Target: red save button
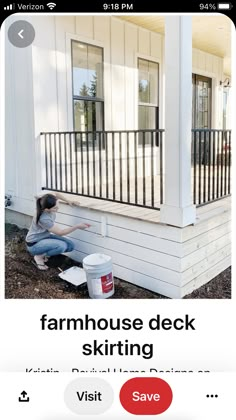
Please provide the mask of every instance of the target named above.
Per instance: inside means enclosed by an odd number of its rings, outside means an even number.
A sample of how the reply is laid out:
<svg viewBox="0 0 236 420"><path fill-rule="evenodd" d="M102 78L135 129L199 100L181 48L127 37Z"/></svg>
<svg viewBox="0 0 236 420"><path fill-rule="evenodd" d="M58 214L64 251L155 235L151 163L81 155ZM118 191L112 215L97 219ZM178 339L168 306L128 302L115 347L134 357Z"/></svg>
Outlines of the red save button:
<svg viewBox="0 0 236 420"><path fill-rule="evenodd" d="M133 378L125 382L120 391L120 401L122 405L125 410L132 414L141 415L153 415L160 414L164 412L168 409L171 404L173 398L173 394L171 389L168 383L163 380L159 378L147 377L136 377L138 378Z"/></svg>

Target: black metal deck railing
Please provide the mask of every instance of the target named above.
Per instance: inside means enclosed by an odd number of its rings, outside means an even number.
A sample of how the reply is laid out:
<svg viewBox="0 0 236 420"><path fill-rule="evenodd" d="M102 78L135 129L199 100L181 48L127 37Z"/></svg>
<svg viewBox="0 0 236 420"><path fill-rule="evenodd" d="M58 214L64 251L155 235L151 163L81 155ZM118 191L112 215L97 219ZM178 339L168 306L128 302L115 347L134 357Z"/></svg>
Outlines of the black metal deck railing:
<svg viewBox="0 0 236 420"><path fill-rule="evenodd" d="M114 202L155 209L159 209L164 200L164 130L129 130L124 131L70 132L49 132L41 133L43 144L42 152L44 155L43 188L56 191L91 197ZM192 193L193 203L200 206L227 196L231 194L231 130L192 129Z"/></svg>
<svg viewBox="0 0 236 420"><path fill-rule="evenodd" d="M159 209L163 199L163 142L164 130L130 130L126 131L69 132L54 132L40 133L43 140L44 166L44 183L43 188L116 202L155 209Z"/></svg>
<svg viewBox="0 0 236 420"><path fill-rule="evenodd" d="M192 129L192 157L193 179L193 203L200 206L227 196L231 194L231 130L205 129Z"/></svg>

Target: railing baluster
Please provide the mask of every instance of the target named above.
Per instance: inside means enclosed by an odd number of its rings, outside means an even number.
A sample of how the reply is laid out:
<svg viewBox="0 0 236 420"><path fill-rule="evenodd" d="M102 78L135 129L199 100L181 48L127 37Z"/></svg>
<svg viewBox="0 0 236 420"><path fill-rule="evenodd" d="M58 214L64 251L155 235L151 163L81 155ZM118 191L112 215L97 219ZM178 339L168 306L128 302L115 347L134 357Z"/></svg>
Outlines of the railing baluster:
<svg viewBox="0 0 236 420"><path fill-rule="evenodd" d="M224 149L225 151L224 156L225 154L224 165L225 169L224 170L224 195L228 194L227 193L227 170L228 154L228 146L227 131L224 131L224 136L225 142Z"/></svg>
<svg viewBox="0 0 236 420"><path fill-rule="evenodd" d="M199 181L198 182L198 190L199 188L198 194L199 192L198 197L198 204L201 204L202 201L201 196L201 162L202 158L201 153L201 135L202 131L200 129L199 131L199 154L198 171L199 169L198 177Z"/></svg>
<svg viewBox="0 0 236 420"><path fill-rule="evenodd" d="M89 163L89 136L88 138L89 134L87 132L86 135L86 153L87 157L86 155L87 169L87 194L90 195L90 179L89 168L90 170ZM91 133L92 137L94 136L93 132L92 134Z"/></svg>
<svg viewBox="0 0 236 420"><path fill-rule="evenodd" d="M69 133L69 149L70 163L70 167L69 165L70 171L70 187L72 193L73 191L73 166L72 149L72 144L71 133Z"/></svg>
<svg viewBox="0 0 236 420"><path fill-rule="evenodd" d="M160 204L163 204L164 200L163 191L164 190L163 185L163 152L163 132L161 132L159 137L160 141L159 145L160 149Z"/></svg>
<svg viewBox="0 0 236 420"><path fill-rule="evenodd" d="M49 137L49 153L50 159L49 157L50 163L50 182L51 180L50 188L53 189L53 176L52 161L52 134L50 134Z"/></svg>
<svg viewBox="0 0 236 420"><path fill-rule="evenodd" d="M232 193L231 192L231 130L229 133L229 153L228 170L228 194Z"/></svg>
<svg viewBox="0 0 236 420"><path fill-rule="evenodd" d="M135 204L139 203L138 202L138 186L137 169L137 163L138 145L138 139L137 132L135 132L134 145L134 155L135 173L135 181L134 179L135 185Z"/></svg>
<svg viewBox="0 0 236 420"><path fill-rule="evenodd" d="M54 168L55 184L55 188L57 191L58 187L57 172L57 152L56 148L57 150L56 141L56 135L54 132L53 136L54 150Z"/></svg>
<svg viewBox="0 0 236 420"><path fill-rule="evenodd" d="M217 190L216 195L218 199L219 197L219 162L220 158L219 149L220 151L219 144L219 131L217 131L217 175L216 173L217 179L217 183L216 187L217 185Z"/></svg>
<svg viewBox="0 0 236 420"><path fill-rule="evenodd" d="M129 138L130 140L129 135L130 134L128 131L127 136L127 201L130 202L130 160L129 151L130 145Z"/></svg>
<svg viewBox="0 0 236 420"><path fill-rule="evenodd" d="M194 149L193 158L193 166L194 164L193 171L193 201L195 205L196 203L196 184L197 180L196 175L196 161L197 155L196 140L197 142L196 134L197 134L194 130L193 135L193 151Z"/></svg>
<svg viewBox="0 0 236 420"><path fill-rule="evenodd" d="M63 188L62 185L62 155L61 140L61 133L59 133L59 164L60 180L60 188L61 192Z"/></svg>
<svg viewBox="0 0 236 420"><path fill-rule="evenodd" d="M83 134L81 132L80 134L80 139L81 139L80 143L81 159L81 187L82 195L84 195L84 175L83 158L83 136L82 138Z"/></svg>
<svg viewBox="0 0 236 420"><path fill-rule="evenodd" d="M95 153L95 137L93 134L92 141L92 145L93 149L92 151L93 161L93 195L96 196L96 170ZM96 134L96 140L97 138L97 132Z"/></svg>
<svg viewBox="0 0 236 420"><path fill-rule="evenodd" d="M212 200L211 199L211 143L212 145L211 138L211 132L209 132L208 135L209 135L208 150L208 201Z"/></svg>
<svg viewBox="0 0 236 420"><path fill-rule="evenodd" d="M122 185L123 181L122 172L122 140L121 136L122 134L123 133L119 132L119 161L120 177L120 199L122 203L123 196L123 192Z"/></svg>
<svg viewBox="0 0 236 420"><path fill-rule="evenodd" d="M206 166L207 156L206 139L206 131L204 131L204 147L203 164L203 201L205 204L206 200Z"/></svg>
<svg viewBox="0 0 236 420"><path fill-rule="evenodd" d="M76 192L78 195L78 161L77 144L77 135L75 132L74 137L74 142L75 158L75 169L76 185Z"/></svg>
<svg viewBox="0 0 236 420"><path fill-rule="evenodd" d="M106 198L110 197L109 196L109 171L108 154L108 134L106 131L105 136L105 153L106 169Z"/></svg>
<svg viewBox="0 0 236 420"><path fill-rule="evenodd" d="M46 134L44 134L45 146L45 161L46 177L46 188L50 187L49 186L48 179L48 160L47 145L47 139L48 135Z"/></svg>
<svg viewBox="0 0 236 420"><path fill-rule="evenodd" d="M112 166L113 182L113 199L114 201L116 197L115 190L115 153L114 136L114 132L112 132Z"/></svg>
<svg viewBox="0 0 236 420"><path fill-rule="evenodd" d="M64 138L64 151L65 167L65 190L68 191L67 176L67 153L66 138L66 134L65 132L63 136Z"/></svg>
<svg viewBox="0 0 236 420"><path fill-rule="evenodd" d="M223 161L224 157L223 152L224 152L223 137L223 132L221 132L221 173L220 190L220 195L222 198L223 194L223 178L224 166Z"/></svg>
<svg viewBox="0 0 236 420"><path fill-rule="evenodd" d="M154 134L152 130L151 135L151 169L150 167L151 173L151 206L154 207Z"/></svg>
<svg viewBox="0 0 236 420"><path fill-rule="evenodd" d="M101 136L101 132L99 132L99 192L101 198L102 196L102 149Z"/></svg>
<svg viewBox="0 0 236 420"><path fill-rule="evenodd" d="M216 155L216 138L215 134L216 134L214 130L213 135L213 167L212 184L212 198L214 201L215 197L215 169L216 169L215 167L216 163L215 159Z"/></svg>
<svg viewBox="0 0 236 420"><path fill-rule="evenodd" d="M143 169L143 203L145 206L146 202L146 182L145 159L145 148L146 150L145 143L145 133L143 130L142 135L142 152L143 166L142 171Z"/></svg>

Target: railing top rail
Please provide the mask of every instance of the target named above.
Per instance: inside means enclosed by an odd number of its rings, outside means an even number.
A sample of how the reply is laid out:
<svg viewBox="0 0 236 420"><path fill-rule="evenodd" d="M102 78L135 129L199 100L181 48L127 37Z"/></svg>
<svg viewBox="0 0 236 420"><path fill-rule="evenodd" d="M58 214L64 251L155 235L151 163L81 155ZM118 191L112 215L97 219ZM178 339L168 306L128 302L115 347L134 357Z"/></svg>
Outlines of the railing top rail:
<svg viewBox="0 0 236 420"><path fill-rule="evenodd" d="M40 135L51 134L91 134L95 133L99 134L110 133L138 133L149 132L158 133L166 131L163 129L142 129L140 130L110 130L90 131L54 131L44 132L40 132Z"/></svg>
<svg viewBox="0 0 236 420"><path fill-rule="evenodd" d="M200 132L198 131L205 132L231 132L231 129L192 129L192 132Z"/></svg>
<svg viewBox="0 0 236 420"><path fill-rule="evenodd" d="M164 133L166 129L140 129L138 130L107 130L87 131L74 131L76 130L70 131L44 131L40 132L40 135L65 134L91 134L93 133L100 134L109 133L107 134L118 133L141 133L145 132L156 133ZM204 129L200 128L202 129L193 129L190 131L195 132L230 132L233 130L229 129Z"/></svg>

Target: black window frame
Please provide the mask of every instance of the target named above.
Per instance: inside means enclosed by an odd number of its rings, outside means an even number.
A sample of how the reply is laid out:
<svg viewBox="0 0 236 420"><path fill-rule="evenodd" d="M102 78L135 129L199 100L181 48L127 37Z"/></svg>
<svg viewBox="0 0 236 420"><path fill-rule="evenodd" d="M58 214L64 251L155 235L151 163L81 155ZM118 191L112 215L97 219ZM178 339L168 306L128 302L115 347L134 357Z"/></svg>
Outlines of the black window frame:
<svg viewBox="0 0 236 420"><path fill-rule="evenodd" d="M104 48L100 46L73 39L71 39L71 61L72 83L72 98L73 120L73 129L75 132L79 131L75 129L75 110L74 112L75 105L75 101L92 102L97 103L101 103L101 122L102 130L95 130L95 132L104 132L105 117L104 114ZM103 98L95 96L83 96L74 94L74 85L73 64L73 43L77 43L85 45L87 47L91 46L92 47L101 48L102 64L102 84ZM83 137L83 147L87 147L87 140L89 136L93 130L85 130L84 132L85 134L77 138L77 147L79 148L81 147L80 142L81 137ZM89 145L89 149L93 147L98 148L99 146L97 139L97 135L92 138L92 143L91 141ZM102 141L102 146L104 149L104 138ZM95 139L95 144L93 143Z"/></svg>
<svg viewBox="0 0 236 420"><path fill-rule="evenodd" d="M211 129L212 115L212 78L198 74L193 73L192 76L192 104L192 128L195 129L200 129L203 127L198 127L196 126L197 116L197 99L198 101L197 94L197 82L200 81L209 83L210 94L209 99L209 106L210 104L208 111L208 127L204 127L204 128Z"/></svg>
<svg viewBox="0 0 236 420"><path fill-rule="evenodd" d="M141 107L145 107L154 108L155 120L155 126L154 128L147 128L150 129L159 130L159 98L160 86L159 67L159 63L156 61L141 57L138 57L137 61L138 77L138 128L141 132L139 135L139 147L143 147L143 136L142 131L148 130L140 128L139 123L139 115L140 109ZM141 102L139 99L139 62L140 60L145 61L149 63L153 63L158 66L157 67L157 101L156 100L157 105L154 104L149 102ZM157 132L155 135L154 133L154 145L159 148L159 137ZM151 146L150 142L150 138L149 140L145 142L145 147L149 147Z"/></svg>

